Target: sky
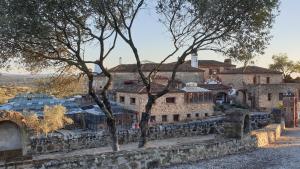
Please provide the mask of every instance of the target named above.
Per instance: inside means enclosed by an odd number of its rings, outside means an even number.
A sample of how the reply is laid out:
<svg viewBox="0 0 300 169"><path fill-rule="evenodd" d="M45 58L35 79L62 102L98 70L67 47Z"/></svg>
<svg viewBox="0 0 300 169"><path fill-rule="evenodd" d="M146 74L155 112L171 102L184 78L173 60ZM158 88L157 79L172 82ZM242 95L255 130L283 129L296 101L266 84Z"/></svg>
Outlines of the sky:
<svg viewBox="0 0 300 169"><path fill-rule="evenodd" d="M272 38L266 50L264 55L259 56L254 59L256 65L266 67L272 62L272 54L286 53L292 61L300 61L300 0L281 0L279 15L276 17L275 22L271 31ZM168 33L161 24L157 21L157 17L151 11L145 10L138 17L134 24L133 37L141 56L141 60L147 60L155 62L158 62L172 50L171 41ZM116 47L109 58L107 58L106 67L112 67L119 64L119 59L121 56L123 64L134 63L136 62L129 47L119 39ZM204 60L213 60L224 61L225 56L211 52L202 52L198 52L198 58ZM87 58L93 59L97 57L99 52L98 51L97 44L90 44L85 49ZM11 73L24 73L24 70L15 68L8 71ZM169 59L170 62L176 60L176 57ZM235 63L239 66L241 64Z"/></svg>

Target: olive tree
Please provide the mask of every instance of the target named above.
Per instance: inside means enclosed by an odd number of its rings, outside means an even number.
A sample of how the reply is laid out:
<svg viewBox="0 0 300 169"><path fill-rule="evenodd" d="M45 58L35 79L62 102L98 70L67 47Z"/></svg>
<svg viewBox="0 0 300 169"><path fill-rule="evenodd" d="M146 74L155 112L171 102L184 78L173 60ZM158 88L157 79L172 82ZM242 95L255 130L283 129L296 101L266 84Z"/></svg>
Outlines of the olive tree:
<svg viewBox="0 0 300 169"><path fill-rule="evenodd" d="M156 19L163 24L170 36L174 48L171 53L162 58L160 63L148 74L142 71L141 56L133 37L133 28L137 15L144 9L148 7L145 3L153 3L153 1L139 0L94 0L93 6L97 15L107 15L110 24L131 49L136 60L138 72L143 83L147 90L148 100L140 122L141 136L139 147L143 147L147 144L148 128L148 123L150 118L152 106L156 100L168 92L175 78L177 69L184 62L186 57L195 52L199 51L208 50L222 53L231 57L238 59L239 54L250 54L254 55L262 52L270 39L269 33L278 10L278 0L252 0L250 1L238 0L155 0L156 12L160 18ZM151 90L152 78L158 72L161 65L167 61L170 57L178 57L177 61L173 66L172 74L165 88L158 92L154 93Z"/></svg>
<svg viewBox="0 0 300 169"><path fill-rule="evenodd" d="M107 94L107 90L111 83L111 76L104 64L104 60L108 57L115 46L117 35L116 31L109 26L106 16L98 15L94 15L93 11L90 5L89 1L83 0L29 0L25 1L13 0L0 1L0 44L1 48L0 57L0 66L6 65L12 60L16 60L25 67L39 70L47 68L54 68L66 66L76 67L88 80L88 91L90 96L94 99L95 103L99 106L106 116L109 131L112 141L112 149L115 151L119 150L117 134L116 123ZM103 73L108 79L100 94L96 94L94 87L93 89L94 76L92 70L87 66L90 64L96 64L101 68ZM85 57L84 52L85 46L90 43L99 44L99 55L93 61Z"/></svg>

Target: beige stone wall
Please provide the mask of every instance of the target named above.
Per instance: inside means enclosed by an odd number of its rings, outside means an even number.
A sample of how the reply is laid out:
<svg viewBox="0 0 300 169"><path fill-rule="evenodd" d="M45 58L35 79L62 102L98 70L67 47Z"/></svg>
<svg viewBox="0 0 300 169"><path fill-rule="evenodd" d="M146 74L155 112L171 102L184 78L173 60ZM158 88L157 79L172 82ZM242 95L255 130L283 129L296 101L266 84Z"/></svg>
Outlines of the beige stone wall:
<svg viewBox="0 0 300 169"><path fill-rule="evenodd" d="M169 93L156 100L156 102L153 106L151 114L153 116L155 116L157 124L162 122L162 115L167 115L168 122L173 122L173 115L178 114L179 114L179 117L180 121L190 120L203 118L203 117L207 116L211 116L213 113L213 108L214 104L213 102L203 103L186 103L184 99L184 93ZM145 111L145 106L147 102L147 95L145 94L123 93L119 92L117 94L117 102L120 103L120 96L124 96L125 98L125 103L121 103L121 105L128 109L136 111L140 113L140 114ZM176 97L176 99L175 103L166 103L166 98L168 97ZM130 99L131 97L136 98L136 104L134 105L130 104ZM187 118L187 114L191 114L191 118ZM198 113L198 118L197 116Z"/></svg>
<svg viewBox="0 0 300 169"><path fill-rule="evenodd" d="M178 79L185 83L191 82L202 83L204 82L204 72L177 72L176 75L176 79ZM172 72L159 72L158 75L163 76L165 76L171 78L172 74Z"/></svg>
<svg viewBox="0 0 300 169"><path fill-rule="evenodd" d="M110 89L114 89L119 87L123 85L125 80L126 81L131 80L136 80L140 78L139 74L135 72L131 73L124 73L119 72L115 73L112 73L112 79L113 77L112 83ZM185 83L191 82L202 83L204 82L204 73L202 72L177 72L176 75L176 79L178 79ZM104 86L107 81L107 78L105 77L99 77L95 78L94 86L97 88L101 87L99 86ZM156 74L158 75L168 77L170 78L172 74L172 72L160 72ZM145 71L145 75L148 75L147 71L146 73Z"/></svg>
<svg viewBox="0 0 300 169"><path fill-rule="evenodd" d="M198 68L205 71L204 74L204 78L205 80L209 79L210 75L209 74L209 69L215 70L219 69L221 73L222 72L223 72L227 70L231 70L235 68L235 66L229 67L224 67L220 66L222 67L216 66L212 66L208 67L200 67Z"/></svg>
<svg viewBox="0 0 300 169"><path fill-rule="evenodd" d="M279 100L279 93L286 93L288 90L291 91L296 94L296 95L299 99L298 93L299 95L300 85L300 84L291 84L284 83L280 84L266 84L254 86L248 88L249 93L253 94L255 98L255 103L258 109L259 108L267 110L272 110L270 109L275 108L280 104L282 104L282 101ZM269 92L271 95L271 100L268 100L268 96ZM299 103L298 101L298 105L300 105Z"/></svg>
<svg viewBox="0 0 300 169"><path fill-rule="evenodd" d="M233 85L236 89L240 89L244 88L245 85L253 84L253 80L256 75L256 80L257 84L266 84L267 82L267 77L270 77L270 84L277 84L282 83L282 80L283 78L281 74L220 74L219 76L222 81L223 84L228 85L233 84Z"/></svg>

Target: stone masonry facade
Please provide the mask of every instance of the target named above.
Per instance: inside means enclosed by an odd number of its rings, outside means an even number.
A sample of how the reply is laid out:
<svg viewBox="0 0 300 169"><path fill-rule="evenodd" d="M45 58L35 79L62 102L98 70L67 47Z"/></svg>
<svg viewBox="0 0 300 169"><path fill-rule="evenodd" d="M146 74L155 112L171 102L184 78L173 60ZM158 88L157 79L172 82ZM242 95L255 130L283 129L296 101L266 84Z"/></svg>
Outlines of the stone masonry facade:
<svg viewBox="0 0 300 169"><path fill-rule="evenodd" d="M174 122L174 115L178 115L178 121L184 121L201 119L202 118L213 115L214 111L213 108L214 104L212 101L208 102L196 103L186 103L185 100L184 93L167 93L167 94L159 98L155 103L152 108L151 113L152 116L155 116L155 123L170 123ZM117 102L121 104L124 108L138 112L140 116L143 111L145 111L145 107L147 99L147 94L131 93L127 93L117 92ZM175 97L175 103L166 103L166 98L170 98ZM131 98L135 98L135 104L131 104L130 101ZM121 96L124 97L124 102L119 101ZM163 115L164 117L166 119L163 119Z"/></svg>
<svg viewBox="0 0 300 169"><path fill-rule="evenodd" d="M30 150L29 154L41 154L55 152L69 152L69 151L87 148L93 148L100 147L109 146L110 140L108 133L102 132L83 132L77 135L66 135L58 134L50 135L47 137L31 137ZM154 127L150 127L149 132L149 140L160 140L164 139L173 138L195 136L211 134L219 134L224 132L223 127L224 116L218 116L220 117L211 118L204 120L186 123L180 123L173 125L163 125ZM266 113L255 113L250 115L250 123L252 129L258 129L271 122L270 114ZM124 144L132 142L137 142L141 131L137 129L128 130L118 131L119 143Z"/></svg>
<svg viewBox="0 0 300 169"><path fill-rule="evenodd" d="M215 158L244 151L248 151L256 149L258 147L264 146L274 142L279 138L283 129L281 124L272 124L260 130L255 131L241 139L227 139L220 137L220 138L203 142L196 142L188 144L180 144L172 146L165 146L145 149L125 150L117 152L109 152L90 155L77 155L58 159L54 158L39 160L33 160L19 163L15 162L7 163L3 165L0 164L0 167L4 167L8 169L18 168L39 169L52 169L61 168L68 169L91 168L112 169L110 168L119 169L146 169L166 167L172 165L180 164L190 162L196 162L200 160Z"/></svg>

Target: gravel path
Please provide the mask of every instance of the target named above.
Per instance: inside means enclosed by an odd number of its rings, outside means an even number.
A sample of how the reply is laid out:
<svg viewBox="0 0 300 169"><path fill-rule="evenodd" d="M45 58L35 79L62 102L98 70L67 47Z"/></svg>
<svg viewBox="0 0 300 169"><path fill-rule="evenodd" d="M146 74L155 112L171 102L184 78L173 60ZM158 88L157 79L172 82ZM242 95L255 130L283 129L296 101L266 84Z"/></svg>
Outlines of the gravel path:
<svg viewBox="0 0 300 169"><path fill-rule="evenodd" d="M251 152L234 155L227 156L220 158L205 161L201 161L196 163L169 167L168 169L300 169L300 128L293 129L288 129L284 134L276 143L260 149Z"/></svg>

